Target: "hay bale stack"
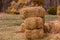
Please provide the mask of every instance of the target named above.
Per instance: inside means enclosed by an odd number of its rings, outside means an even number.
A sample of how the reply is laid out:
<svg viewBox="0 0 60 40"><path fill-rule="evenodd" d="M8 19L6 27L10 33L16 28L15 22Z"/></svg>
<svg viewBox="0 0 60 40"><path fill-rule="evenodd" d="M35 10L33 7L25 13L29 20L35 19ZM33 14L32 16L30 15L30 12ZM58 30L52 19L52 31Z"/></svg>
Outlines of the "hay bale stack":
<svg viewBox="0 0 60 40"><path fill-rule="evenodd" d="M58 21L51 21L49 22L50 28L50 33L52 33L57 34L55 33L60 33L60 22Z"/></svg>
<svg viewBox="0 0 60 40"><path fill-rule="evenodd" d="M60 4L57 8L57 12L58 20L60 20Z"/></svg>
<svg viewBox="0 0 60 40"><path fill-rule="evenodd" d="M43 7L39 6L40 7L26 7L21 9L20 12L20 18L24 20L24 23L19 27L23 28L21 30L25 31L24 30L26 31L24 32L26 36L26 39L29 40L33 40L43 38L44 34L44 30L43 29L45 21L44 16L45 18L45 13L46 13Z"/></svg>
<svg viewBox="0 0 60 40"><path fill-rule="evenodd" d="M45 39L43 40L60 40L60 34L51 34Z"/></svg>
<svg viewBox="0 0 60 40"><path fill-rule="evenodd" d="M25 19L29 17L39 17L44 18L45 17L45 13L46 13L44 9L45 8L38 6L40 7L30 7L22 8L20 11L20 17L21 19Z"/></svg>

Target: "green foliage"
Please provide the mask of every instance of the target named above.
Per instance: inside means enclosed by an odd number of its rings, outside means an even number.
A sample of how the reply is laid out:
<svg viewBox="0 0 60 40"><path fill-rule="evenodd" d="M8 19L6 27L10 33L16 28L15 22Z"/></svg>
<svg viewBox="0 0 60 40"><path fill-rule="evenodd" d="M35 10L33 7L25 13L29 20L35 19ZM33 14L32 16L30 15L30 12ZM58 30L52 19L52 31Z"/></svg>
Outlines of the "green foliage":
<svg viewBox="0 0 60 40"><path fill-rule="evenodd" d="M33 2L37 2L38 4L43 5L44 1L45 0L32 0Z"/></svg>
<svg viewBox="0 0 60 40"><path fill-rule="evenodd" d="M56 6L52 6L48 9L47 13L48 11L48 14L52 15L56 15L57 9L57 7Z"/></svg>
<svg viewBox="0 0 60 40"><path fill-rule="evenodd" d="M0 8L2 5L2 0L0 0Z"/></svg>
<svg viewBox="0 0 60 40"><path fill-rule="evenodd" d="M2 8L2 0L0 0L0 13L2 10L1 11Z"/></svg>

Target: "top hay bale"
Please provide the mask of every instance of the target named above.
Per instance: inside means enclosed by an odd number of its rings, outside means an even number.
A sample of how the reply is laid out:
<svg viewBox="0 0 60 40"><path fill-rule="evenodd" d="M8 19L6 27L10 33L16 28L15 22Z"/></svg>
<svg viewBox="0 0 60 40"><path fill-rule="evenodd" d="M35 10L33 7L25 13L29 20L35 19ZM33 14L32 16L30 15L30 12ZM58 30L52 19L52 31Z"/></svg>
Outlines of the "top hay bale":
<svg viewBox="0 0 60 40"><path fill-rule="evenodd" d="M20 11L20 17L21 19L25 19L29 17L39 17L44 18L45 17L45 13L46 13L43 7L41 6L37 7L30 7L22 8Z"/></svg>

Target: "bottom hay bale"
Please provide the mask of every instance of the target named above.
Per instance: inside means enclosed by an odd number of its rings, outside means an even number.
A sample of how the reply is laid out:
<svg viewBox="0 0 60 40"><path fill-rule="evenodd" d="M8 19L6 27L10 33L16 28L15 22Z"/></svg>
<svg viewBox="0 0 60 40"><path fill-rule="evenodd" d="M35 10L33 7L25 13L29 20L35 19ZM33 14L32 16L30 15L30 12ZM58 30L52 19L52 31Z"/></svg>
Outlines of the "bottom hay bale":
<svg viewBox="0 0 60 40"><path fill-rule="evenodd" d="M34 30L26 30L25 33L26 39L31 39L32 40L36 39L40 39L44 37L44 33L43 29L36 29Z"/></svg>
<svg viewBox="0 0 60 40"><path fill-rule="evenodd" d="M36 29L32 31L32 36L31 34L32 39L38 39L43 37L44 33L43 29Z"/></svg>
<svg viewBox="0 0 60 40"><path fill-rule="evenodd" d="M51 21L49 24L51 29L50 32L51 33L55 33L53 34L60 33L60 22L58 21Z"/></svg>
<svg viewBox="0 0 60 40"><path fill-rule="evenodd" d="M27 39L30 39L31 38L31 34L32 30L25 30L25 35Z"/></svg>
<svg viewBox="0 0 60 40"><path fill-rule="evenodd" d="M60 34L51 34L45 39L43 40L60 40Z"/></svg>
<svg viewBox="0 0 60 40"><path fill-rule="evenodd" d="M54 33L52 34L60 33L60 23L57 19L56 21L51 21L47 23L44 24L44 32L47 33Z"/></svg>

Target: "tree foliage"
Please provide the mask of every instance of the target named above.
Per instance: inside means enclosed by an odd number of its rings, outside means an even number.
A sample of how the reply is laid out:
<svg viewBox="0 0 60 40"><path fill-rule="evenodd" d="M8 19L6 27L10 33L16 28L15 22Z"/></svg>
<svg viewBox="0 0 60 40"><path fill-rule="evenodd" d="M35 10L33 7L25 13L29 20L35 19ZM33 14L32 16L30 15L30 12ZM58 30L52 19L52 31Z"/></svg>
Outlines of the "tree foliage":
<svg viewBox="0 0 60 40"><path fill-rule="evenodd" d="M0 8L2 5L2 0L0 0Z"/></svg>
<svg viewBox="0 0 60 40"><path fill-rule="evenodd" d="M2 0L0 0L0 12L2 8Z"/></svg>
<svg viewBox="0 0 60 40"><path fill-rule="evenodd" d="M57 9L57 7L55 6L51 6L48 10L48 14L52 15L56 15Z"/></svg>

